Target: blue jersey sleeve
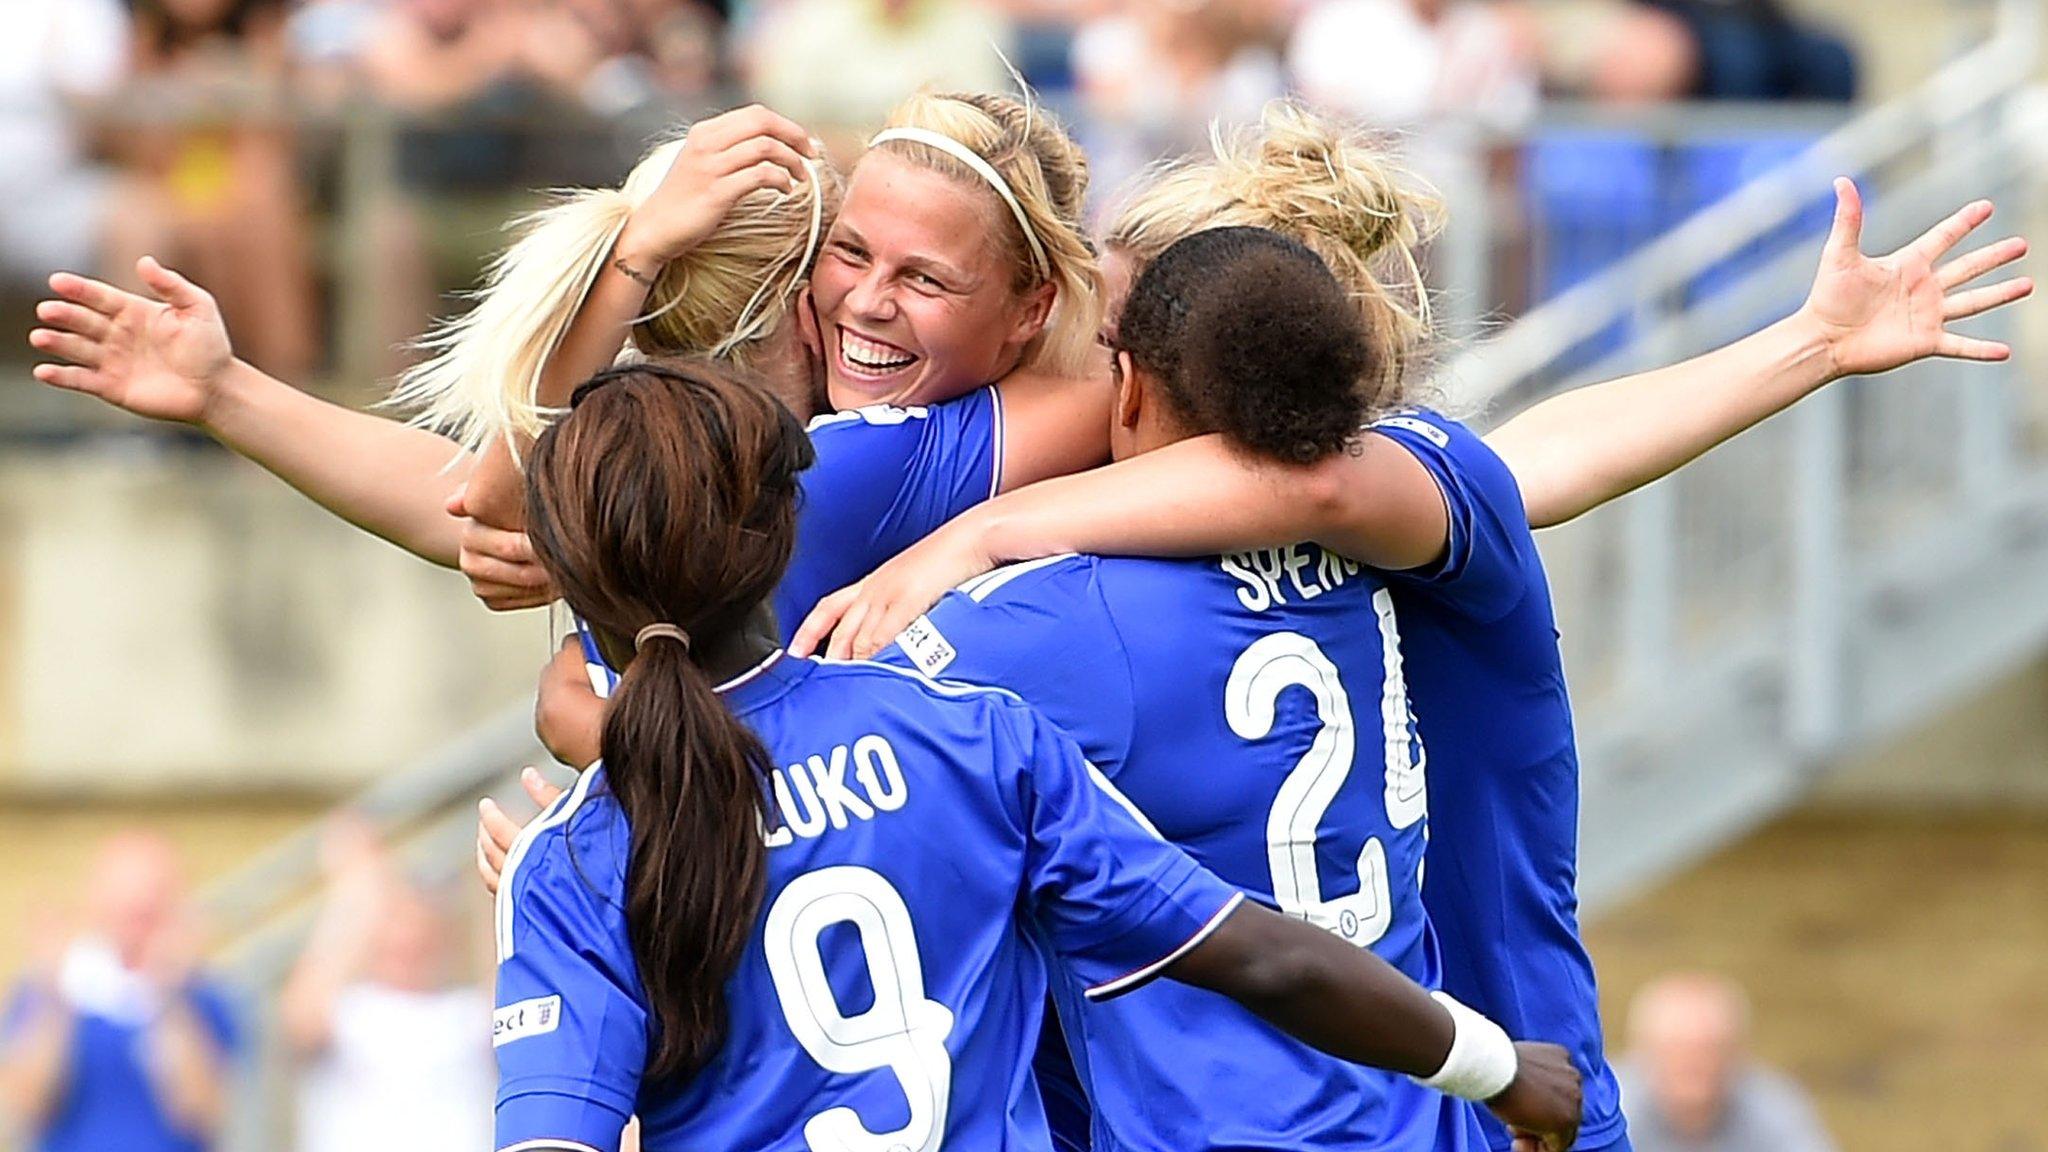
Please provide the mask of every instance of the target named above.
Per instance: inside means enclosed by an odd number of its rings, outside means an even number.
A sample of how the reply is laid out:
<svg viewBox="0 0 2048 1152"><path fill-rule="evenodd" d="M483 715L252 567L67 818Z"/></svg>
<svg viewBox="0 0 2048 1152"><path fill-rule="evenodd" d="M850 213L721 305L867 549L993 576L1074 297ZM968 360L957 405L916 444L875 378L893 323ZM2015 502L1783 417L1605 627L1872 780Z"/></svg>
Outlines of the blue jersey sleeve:
<svg viewBox="0 0 2048 1152"><path fill-rule="evenodd" d="M1002 568L963 586L906 629L882 659L940 678L1008 690L1023 698L1078 743L1089 762L1113 775L1128 754L1135 721L1135 692L1126 646L1100 589L1096 559L1068 555Z"/></svg>
<svg viewBox="0 0 2048 1152"><path fill-rule="evenodd" d="M648 1052L649 1019L631 952L624 911L625 826L610 803L569 824L593 773L586 773L578 789L536 823L537 832L508 859L500 913L493 1039L499 1071L496 1117L496 1147L575 1147L617 1152L622 1130L633 1113Z"/></svg>
<svg viewBox="0 0 2048 1152"><path fill-rule="evenodd" d="M1374 423L1372 431L1402 446L1430 473L1444 499L1449 521L1449 537L1443 560L1424 568L1383 573L1389 583L1413 585L1449 604L1465 616L1483 622L1495 620L1510 612L1531 590L1526 574L1535 548L1526 512L1511 470L1477 435L1461 424L1428 412L1405 412Z"/></svg>
<svg viewBox="0 0 2048 1152"><path fill-rule="evenodd" d="M1021 704L1005 705L1004 731L998 733L998 763L1017 765L1013 791L1017 817L1028 839L1024 896L1052 950L1083 984L1090 1000L1107 999L1143 986L1211 933L1242 900L1242 894L1210 873L1180 849L1163 840L1138 811L1082 755L1078 747L1038 714Z"/></svg>
<svg viewBox="0 0 2048 1152"><path fill-rule="evenodd" d="M1002 420L997 391L991 386L943 404L912 408L876 406L822 416L809 425L817 462L803 474L797 545L775 600L779 623L786 639L819 599L862 578L957 515L993 496L1000 484Z"/></svg>

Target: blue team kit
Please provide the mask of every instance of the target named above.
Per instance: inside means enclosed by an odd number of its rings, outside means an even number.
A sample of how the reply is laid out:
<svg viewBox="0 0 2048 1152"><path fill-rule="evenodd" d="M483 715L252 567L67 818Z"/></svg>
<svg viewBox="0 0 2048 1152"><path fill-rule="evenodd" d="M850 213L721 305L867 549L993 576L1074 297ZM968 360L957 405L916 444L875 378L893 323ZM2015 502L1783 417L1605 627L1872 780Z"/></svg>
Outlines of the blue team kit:
<svg viewBox="0 0 2048 1152"><path fill-rule="evenodd" d="M1508 1134L1479 1108L1306 1049L1214 992L1145 979L1240 896L1321 925L1491 1016L1516 1037L1564 1043L1586 1077L1581 1149L1626 1148L1617 1090L1602 1050L1593 973L1576 925L1577 760L1548 590L1512 473L1468 428L1418 410L1375 425L1429 469L1451 513L1447 555L1425 571L1377 572L1308 544L1196 560L1060 557L998 570L949 595L880 659L914 672L778 658L726 692L774 756L771 875L760 933L731 985L732 1031L714 1063L674 1086L640 1086L647 1020L620 911L627 831L595 770L516 847L499 908L500 1148L534 1140L609 1149L625 1115L641 1114L647 1147L822 1148L1045 1148L1048 1136L1032 1059L1048 992L1060 1015L1035 1063L1059 1147L1164 1152L1196 1148L1507 1149ZM1000 488L1001 410L994 388L924 409L866 408L813 422L819 465L804 477L798 544L775 602L785 638L816 599L849 583ZM830 1101L825 1111L799 1116L782 1102Z"/></svg>

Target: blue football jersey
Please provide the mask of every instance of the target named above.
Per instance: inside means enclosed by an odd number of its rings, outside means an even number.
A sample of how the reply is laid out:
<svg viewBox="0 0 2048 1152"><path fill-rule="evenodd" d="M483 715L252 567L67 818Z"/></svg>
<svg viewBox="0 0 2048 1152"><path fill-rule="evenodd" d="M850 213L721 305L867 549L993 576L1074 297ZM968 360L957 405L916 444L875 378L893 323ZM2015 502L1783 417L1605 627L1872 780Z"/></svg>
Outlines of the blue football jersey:
<svg viewBox="0 0 2048 1152"><path fill-rule="evenodd" d="M1431 569L1387 575L1403 630L1410 698L1429 748L1432 837L1424 899L1443 951L1443 987L1520 1038L1561 1043L1571 1050L1584 1077L1585 1113L1577 1147L1589 1150L1627 1146L1618 1087L1604 1052L1593 966L1579 935L1576 891L1578 767L1570 707L1546 577L1512 473L1475 433L1432 412L1409 412L1380 421L1375 430L1409 450L1435 477L1450 513L1451 537L1446 557ZM1486 1116L1490 1143L1502 1151L1511 1145L1505 1130Z"/></svg>
<svg viewBox="0 0 2048 1152"><path fill-rule="evenodd" d="M1001 487L1002 417L999 390L992 384L960 398L929 406L903 407L877 405L817 416L807 427L816 455L814 466L799 477L798 531L790 562L774 598L778 629L786 643L820 599L861 579L962 512L993 497ZM577 622L594 688L608 697L619 677L602 658L582 622Z"/></svg>
<svg viewBox="0 0 2048 1152"><path fill-rule="evenodd" d="M1002 417L998 390L990 385L962 397L927 407L872 406L818 417L808 425L817 461L800 479L802 493L795 550L775 598L779 626L786 641L821 598L859 580L960 513L991 498L1000 488Z"/></svg>
<svg viewBox="0 0 2048 1152"><path fill-rule="evenodd" d="M851 1150L1048 1149L1050 1140L1030 1067L1047 996L1047 959L1091 998L1135 990L1225 919L1243 897L1153 834L1109 795L1069 739L1007 693L941 687L880 664L825 664L778 655L720 691L771 752L768 880L753 938L728 985L729 1024L720 1053L695 1073L663 1083L642 1080L653 1018L634 964L623 910L630 832L597 767L524 832L507 861L497 912L497 1146L615 1149L628 1115L640 1116L645 1149Z"/></svg>
<svg viewBox="0 0 2048 1152"><path fill-rule="evenodd" d="M953 593L906 631L888 657L933 676L1013 690L1077 740L1088 757L1163 835L1251 897L1371 949L1425 987L1438 985L1438 964L1419 890L1429 825L1426 752L1407 705L1401 627L1382 582L1357 564L1309 544L1206 559L1060 557L1002 569ZM1070 983L1054 980L1077 1074L1094 1106L1093 1146L1100 1150L1459 1148L1481 1140L1471 1108L1395 1075L1351 1066L1301 1045L1227 999L1197 988L1158 984L1109 1004L1084 1006Z"/></svg>

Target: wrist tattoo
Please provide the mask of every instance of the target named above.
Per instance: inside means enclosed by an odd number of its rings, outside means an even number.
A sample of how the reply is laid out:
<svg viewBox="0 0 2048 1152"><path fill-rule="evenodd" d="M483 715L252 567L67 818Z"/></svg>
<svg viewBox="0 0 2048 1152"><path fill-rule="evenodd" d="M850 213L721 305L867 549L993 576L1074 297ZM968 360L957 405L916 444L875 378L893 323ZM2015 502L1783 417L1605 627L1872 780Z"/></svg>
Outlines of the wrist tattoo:
<svg viewBox="0 0 2048 1152"><path fill-rule="evenodd" d="M652 289L655 285L654 276L641 272L629 264L623 257L613 259L612 266L623 275L647 288Z"/></svg>

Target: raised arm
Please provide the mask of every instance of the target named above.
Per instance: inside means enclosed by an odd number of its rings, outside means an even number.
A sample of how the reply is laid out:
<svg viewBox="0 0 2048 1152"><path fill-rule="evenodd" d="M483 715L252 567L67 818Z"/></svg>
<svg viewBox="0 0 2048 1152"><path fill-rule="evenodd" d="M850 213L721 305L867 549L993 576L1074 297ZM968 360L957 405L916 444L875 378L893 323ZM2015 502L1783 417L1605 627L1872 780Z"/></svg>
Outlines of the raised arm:
<svg viewBox="0 0 2048 1152"><path fill-rule="evenodd" d="M1836 180L1837 210L1809 298L1795 314L1749 337L1678 364L1574 390L1529 408L1485 438L1516 474L1533 528L1556 525L1665 476L1840 377L1886 372L1928 357L1997 362L2011 355L2005 344L1950 333L1945 326L2022 299L2032 292L2032 280L2022 276L1972 290L1963 285L2022 258L2028 249L2023 238L2006 238L1943 264L1938 263L1993 214L1990 201L1972 202L1897 252L1873 259L1859 250L1864 208L1853 182Z"/></svg>
<svg viewBox="0 0 2048 1152"><path fill-rule="evenodd" d="M146 257L136 268L153 299L83 277L59 272L49 283L57 298L39 303L30 343L37 350L65 362L37 364L33 375L44 384L84 393L142 417L193 425L268 470L344 520L437 564L455 566L459 525L444 508L467 477L469 461L453 443L432 433L314 398L236 359L213 297L177 273Z"/></svg>
<svg viewBox="0 0 2048 1152"><path fill-rule="evenodd" d="M713 117L693 126L661 184L628 216L602 266L540 370L536 400L541 407L565 407L577 385L614 363L630 337L633 325L648 309L650 289L665 265L713 235L740 199L762 189L789 190L810 177L804 161L816 152L803 128L762 106L753 105ZM523 482L518 462L528 446L523 438L500 438L483 449L467 494L465 512L485 531L466 538L461 565L484 594L475 567L502 581L526 579L533 569L519 570L524 541L507 539L523 526ZM466 545L485 538L492 547L477 550Z"/></svg>
<svg viewBox="0 0 2048 1152"><path fill-rule="evenodd" d="M1346 1061L1401 1072L1449 1094L1484 1103L1517 1134L1517 1148L1570 1149L1581 1115L1580 1077L1562 1047L1544 1043L1514 1043L1497 1025L1441 993L1429 994L1377 956L1323 929L1244 903L1207 937L1166 969L1165 976L1227 995L1296 1039Z"/></svg>

